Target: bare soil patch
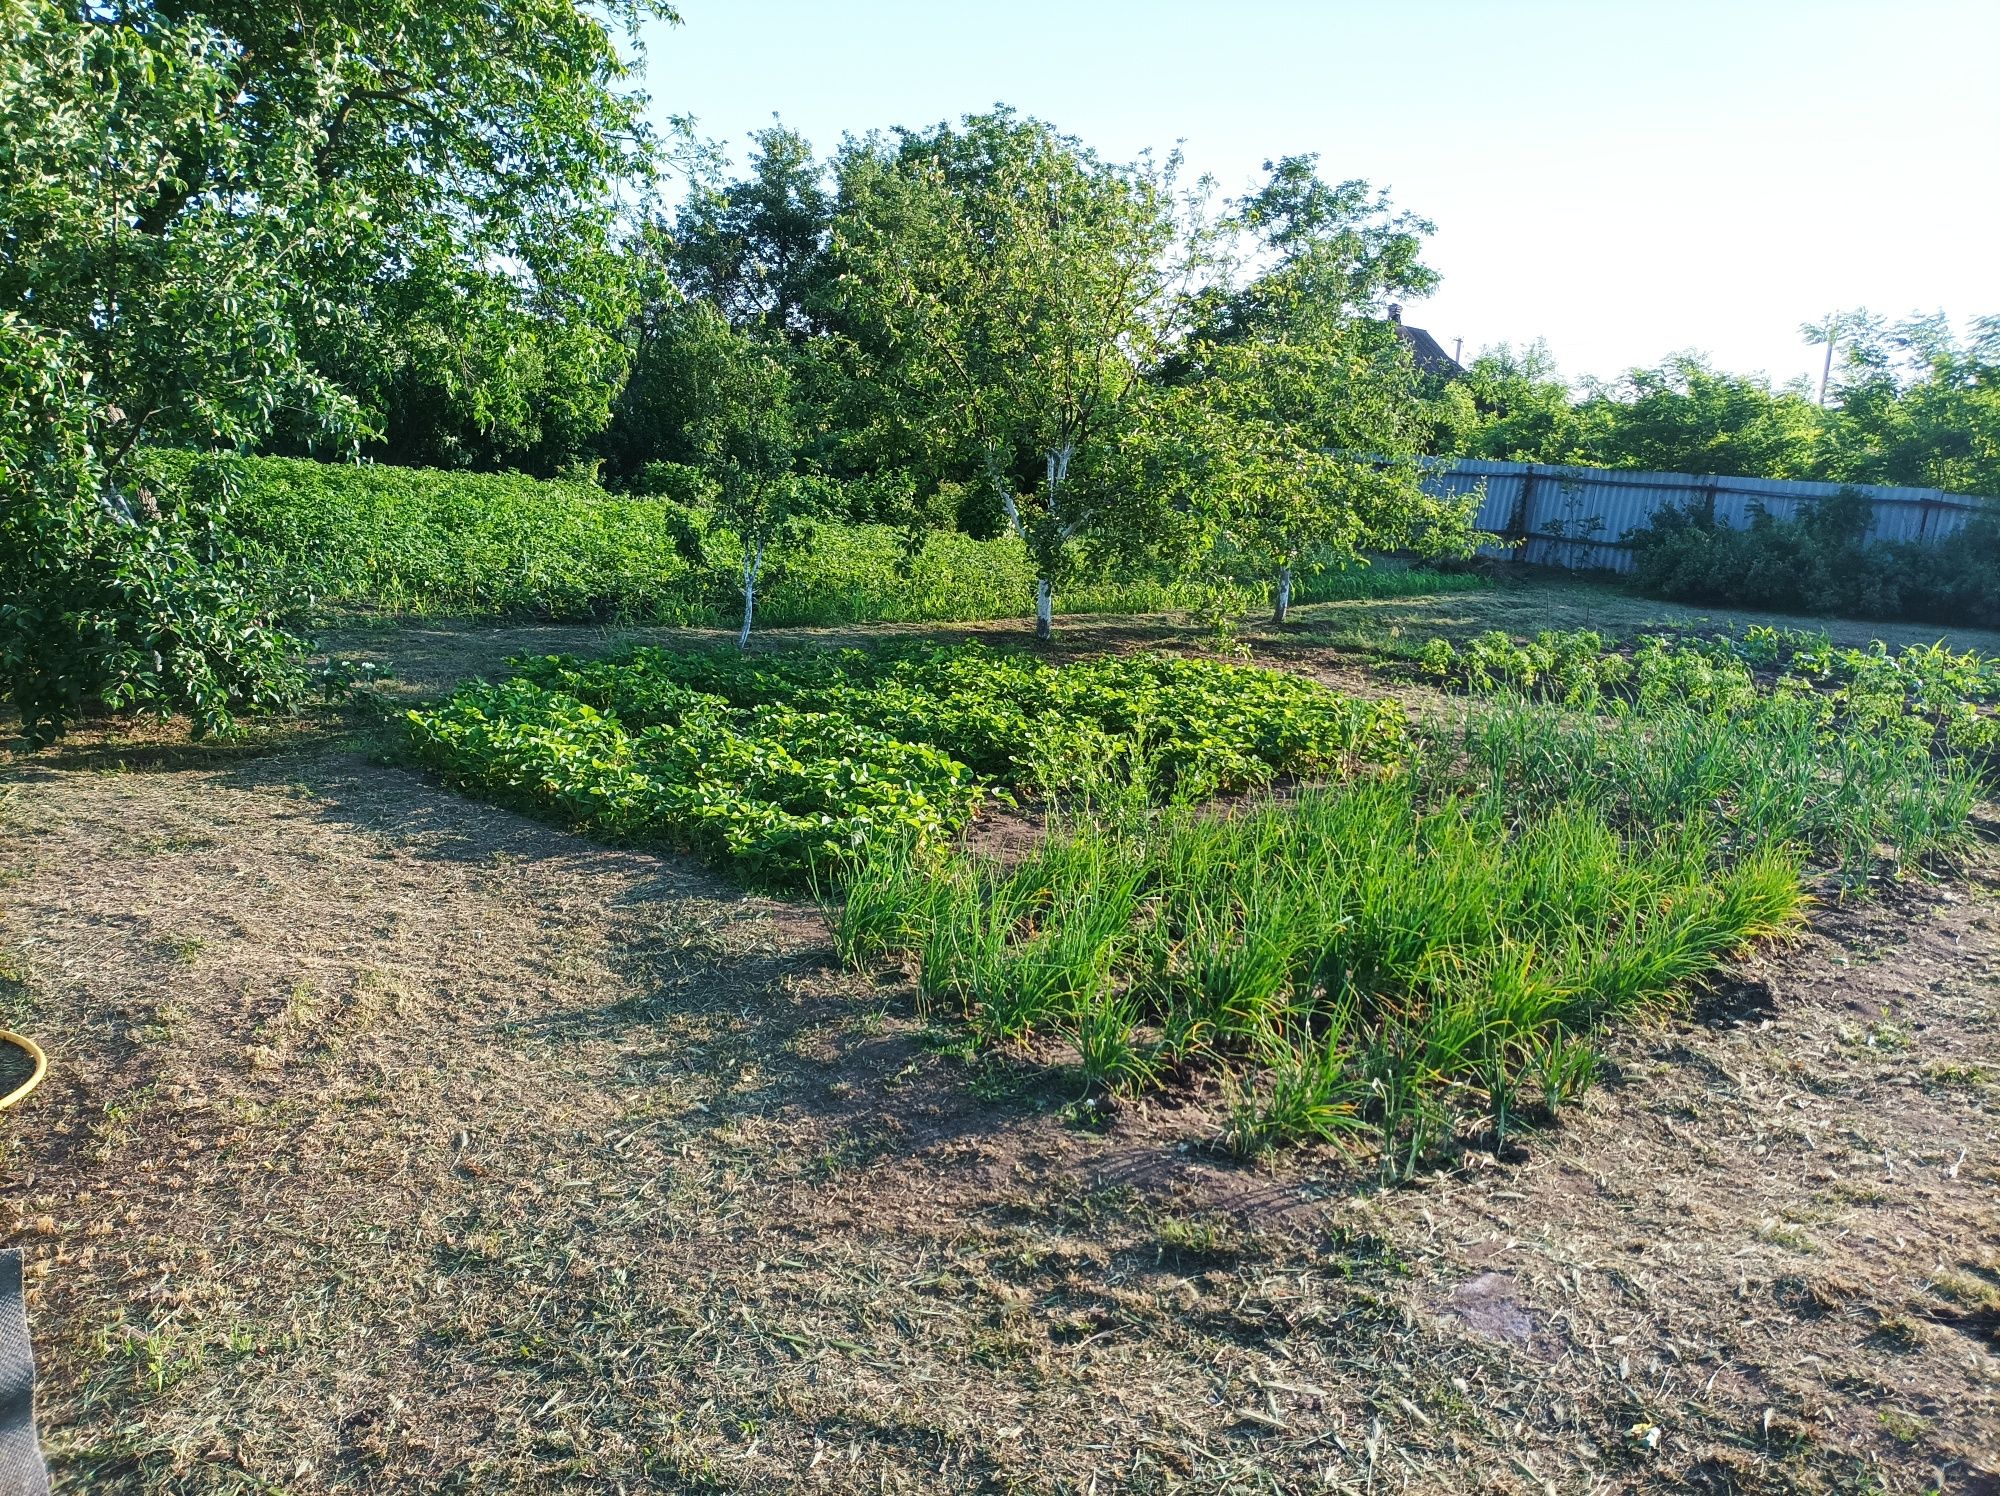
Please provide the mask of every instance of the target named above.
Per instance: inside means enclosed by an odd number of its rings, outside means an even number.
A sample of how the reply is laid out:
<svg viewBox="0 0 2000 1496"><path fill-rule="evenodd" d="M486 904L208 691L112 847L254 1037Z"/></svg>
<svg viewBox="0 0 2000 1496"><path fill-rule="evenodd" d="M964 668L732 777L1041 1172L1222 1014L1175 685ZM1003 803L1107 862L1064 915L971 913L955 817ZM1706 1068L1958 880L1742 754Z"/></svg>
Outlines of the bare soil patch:
<svg viewBox="0 0 2000 1496"><path fill-rule="evenodd" d="M1624 1036L1607 1084L1504 1162L1471 1150L1450 1170L1386 1193L1339 1155L1301 1152L1252 1168L1211 1151L1221 1098L1199 1091L1080 1120L1062 1069L964 1053L921 1021L906 984L836 971L810 904L748 896L685 861L605 848L446 793L323 721L236 746L188 747L169 732L99 733L0 770L0 1021L36 1034L52 1054L44 1090L0 1124L0 1238L30 1248L45 1435L62 1489L196 1492L753 1490L1976 1491L2000 1490L2000 906L1987 879L1887 888L1875 903L1824 901L1803 939L1731 975L1682 1022ZM420 634L411 649L382 636L411 691L465 670L467 646Z"/></svg>

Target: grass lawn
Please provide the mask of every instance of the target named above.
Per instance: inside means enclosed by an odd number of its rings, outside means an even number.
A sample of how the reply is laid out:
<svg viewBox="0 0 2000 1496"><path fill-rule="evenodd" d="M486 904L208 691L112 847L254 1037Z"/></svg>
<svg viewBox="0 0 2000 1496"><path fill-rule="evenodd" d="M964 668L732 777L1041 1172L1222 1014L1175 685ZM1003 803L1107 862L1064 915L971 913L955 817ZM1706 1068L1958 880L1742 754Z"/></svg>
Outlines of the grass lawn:
<svg viewBox="0 0 2000 1496"><path fill-rule="evenodd" d="M1619 1032L1598 1085L1548 1129L1384 1191L1371 1168L1333 1148L1289 1149L1245 1165L1212 1148L1229 1100L1210 1082L1082 1112L1072 1074L924 1019L906 978L843 971L810 899L750 895L687 859L610 848L469 799L377 757L382 731L360 711L274 726L235 744L189 745L172 729L114 725L0 764L0 1017L50 1050L49 1082L0 1126L5 1238L29 1247L43 1430L60 1490L193 1492L474 1491L1986 1491L2000 1475L2000 906L1989 870L1821 898L1800 937L1733 968L1682 1017ZM1626 638L1692 615L1583 584L1509 584L1484 593L1304 606L1286 630L1247 629L1253 658L1431 711L1443 698L1371 666L1432 636L1585 627ZM697 632L422 625L333 641L393 669L392 695L430 697L517 654L699 639ZM1060 657L1194 642L1179 621L1162 616L1065 624ZM1026 627L811 631L830 643L896 633L1016 640ZM1826 624L1839 642L1931 640L1936 632ZM1955 646L2000 652L2000 637L1955 634Z"/></svg>

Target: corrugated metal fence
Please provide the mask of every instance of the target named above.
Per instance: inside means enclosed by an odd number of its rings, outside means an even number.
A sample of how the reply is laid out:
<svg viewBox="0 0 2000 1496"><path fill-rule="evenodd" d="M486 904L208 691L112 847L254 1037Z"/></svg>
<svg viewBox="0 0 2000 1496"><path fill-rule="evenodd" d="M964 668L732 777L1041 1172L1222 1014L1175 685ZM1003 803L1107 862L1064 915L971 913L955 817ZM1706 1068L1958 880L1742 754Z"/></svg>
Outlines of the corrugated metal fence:
<svg viewBox="0 0 2000 1496"><path fill-rule="evenodd" d="M1464 495L1486 485L1477 526L1519 545L1486 548L1485 554L1514 556L1526 562L1578 569L1632 570L1634 562L1628 536L1664 507L1710 507L1717 522L1740 529L1750 525L1757 504L1777 518L1790 520L1816 501L1851 488L1869 497L1875 506L1871 541L1940 539L1959 529L1973 513L1992 501L1926 489L1557 466L1477 459L1428 459L1425 487L1438 494Z"/></svg>

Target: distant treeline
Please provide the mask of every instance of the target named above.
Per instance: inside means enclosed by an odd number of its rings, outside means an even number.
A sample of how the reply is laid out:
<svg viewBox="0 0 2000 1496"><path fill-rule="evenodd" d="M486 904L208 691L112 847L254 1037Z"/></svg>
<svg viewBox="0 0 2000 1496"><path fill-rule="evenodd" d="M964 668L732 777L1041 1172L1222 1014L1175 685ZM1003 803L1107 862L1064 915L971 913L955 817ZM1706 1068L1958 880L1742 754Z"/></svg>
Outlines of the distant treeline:
<svg viewBox="0 0 2000 1496"><path fill-rule="evenodd" d="M2000 316L1979 317L1963 337L1942 317L1916 318L1891 327L1864 312L1829 320L1836 337L1824 401L1805 381L1776 387L1763 377L1722 373L1696 354L1683 354L1611 381L1587 381L1579 391L1557 377L1546 346L1490 350L1473 361L1464 377L1438 392L1433 446L1439 454L1636 469L1939 488L1959 495L2000 496Z"/></svg>

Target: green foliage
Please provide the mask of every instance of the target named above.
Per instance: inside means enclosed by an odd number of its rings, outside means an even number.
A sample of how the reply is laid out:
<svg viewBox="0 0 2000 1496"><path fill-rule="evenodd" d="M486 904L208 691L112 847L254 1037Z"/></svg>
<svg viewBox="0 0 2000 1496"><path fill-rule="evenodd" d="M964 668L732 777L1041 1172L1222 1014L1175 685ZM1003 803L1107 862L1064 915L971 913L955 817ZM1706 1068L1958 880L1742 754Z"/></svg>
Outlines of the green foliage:
<svg viewBox="0 0 2000 1496"><path fill-rule="evenodd" d="M948 835L967 819L980 793L969 771L935 748L896 740L841 715L799 711L777 703L732 710L720 698L690 691L652 697L647 720L630 724L560 691L518 680L466 687L440 708L409 714L415 754L449 781L510 805L621 841L682 846L734 863L752 878L783 879L848 856L875 839L930 844Z"/></svg>
<svg viewBox="0 0 2000 1496"><path fill-rule="evenodd" d="M625 316L608 238L615 182L646 176L651 151L607 21L671 14L646 0L587 10L566 0L529 0L503 7L425 3L261 5L70 7L39 0L0 0L0 413L0 583L0 668L36 742L91 705L188 710L200 731L226 726L237 710L289 700L297 689L296 650L262 581L228 542L220 491L149 494L136 466L149 442L223 451L278 439L345 446L399 425L385 392L414 381L470 407L456 419L490 434L507 408L540 424L507 440L547 446L550 423L587 429L624 357L616 331ZM545 378L530 394L498 389L532 369Z"/></svg>
<svg viewBox="0 0 2000 1496"><path fill-rule="evenodd" d="M2000 496L2000 314L1972 319L1967 337L1957 337L1941 317L1914 317L1891 329L1864 310L1839 315L1845 336L1843 364L1837 381L1838 413L1832 424L1824 476L1832 480L1934 487L1960 494Z"/></svg>
<svg viewBox="0 0 2000 1496"><path fill-rule="evenodd" d="M1401 715L1392 707L1354 702L1299 677L1211 662L1145 655L1056 668L1022 656L969 647L757 655L646 650L587 664L561 656L517 661L518 676L499 685L473 684L436 709L409 714L417 758L459 785L619 840L691 846L763 879L798 877L872 846L936 847L966 824L986 787L1062 791L1090 784L1102 764L1123 757L1143 759L1162 786L1187 799L1264 784L1280 773L1328 772L1354 759L1391 755L1401 742Z"/></svg>
<svg viewBox="0 0 2000 1496"><path fill-rule="evenodd" d="M639 496L609 493L590 484L392 467L253 457L230 463L238 496L228 524L245 548L322 602L410 615L721 625L740 614L740 545L711 512L712 487L698 469L656 463ZM1018 540L978 541L954 531L903 532L884 526L822 523L795 531L769 554L759 593L759 616L770 626L979 619L1017 615L1033 590L1033 568ZM1158 611L1185 599L1143 575L1121 584L1086 577L1064 600L1075 611ZM167 494L186 459L164 460L160 491ZM1424 586L1385 572L1383 586Z"/></svg>
<svg viewBox="0 0 2000 1496"><path fill-rule="evenodd" d="M1647 826L1700 805L1718 806L1742 845L1797 844L1863 875L1884 859L1957 855L1968 843L1970 814L2000 739L2000 662L1933 648L1836 650L1824 638L1757 629L1740 638L1644 639L1628 654L1607 649L1595 632L1544 633L1525 645L1491 632L1461 649L1434 639L1419 657L1424 671L1462 690L1560 702L1576 712L1557 715L1525 708L1485 715L1461 747L1533 803L1548 785L1564 801L1580 797L1619 820Z"/></svg>
<svg viewBox="0 0 2000 1496"><path fill-rule="evenodd" d="M1680 354L1651 369L1633 369L1616 382L1592 385L1577 411L1584 461L1597 466L1665 471L1809 478L1819 471L1818 453L1826 417L1801 386L1774 389L1763 376L1739 376L1716 371L1698 356Z"/></svg>
<svg viewBox="0 0 2000 1496"><path fill-rule="evenodd" d="M1292 602L1302 604L1372 598L1411 597L1484 590L1494 585L1489 578L1477 572L1379 563L1357 568L1342 568L1330 558L1309 555L1301 577L1295 581Z"/></svg>
<svg viewBox="0 0 2000 1496"><path fill-rule="evenodd" d="M809 141L794 131L777 124L754 133L749 175L723 186L708 180L697 181L674 223L672 267L675 280L689 296L713 306L737 327L753 328L771 337L803 337L816 329L826 291L825 250L834 204Z"/></svg>
<svg viewBox="0 0 2000 1496"><path fill-rule="evenodd" d="M1965 495L2000 495L2000 317L1975 318L1961 339L1939 318L1911 318L1893 329L1864 311L1834 314L1801 330L1810 342L1827 346L1825 378L1816 404L1805 382L1774 388L1766 378L1719 373L1698 355L1681 354L1613 381L1586 381L1580 395L1561 379L1545 346L1489 349L1473 361L1464 384L1433 403L1432 451L1519 461L1938 488Z"/></svg>
<svg viewBox="0 0 2000 1496"><path fill-rule="evenodd" d="M1589 808L1562 810L1522 826L1497 800L1453 796L1408 774L1305 793L1228 817L1181 809L1130 829L1090 818L1061 826L1029 860L898 866L906 901L896 917L875 917L876 939L918 956L925 1001L957 1010L988 1043L1042 1034L1069 1038L1088 1078L1111 1089L1141 1089L1169 1070L1216 1066L1237 1077L1232 1139L1243 1150L1303 1139L1374 1142L1385 1173L1402 1178L1429 1159L1468 1113L1502 1136L1518 1114L1569 1102L1590 1073L1586 1040L1607 1020L1659 1007L1727 952L1785 926L1802 903L1796 857L1776 849L1719 865L1700 827L1625 839ZM887 905L887 881L873 879L871 910Z"/></svg>
<svg viewBox="0 0 2000 1496"><path fill-rule="evenodd" d="M276 580L232 545L226 527L227 475L214 464L200 464L166 506L140 481L129 490L100 488L88 463L77 464L89 488L59 487L47 462L7 470L40 477L40 484L12 482L0 497L0 688L14 701L29 747L43 746L88 712L135 709L188 715L196 736L228 729L240 712L293 705L306 691L302 643L276 621L285 611Z"/></svg>
<svg viewBox="0 0 2000 1496"><path fill-rule="evenodd" d="M1324 183L1309 155L1265 163L1270 180L1238 203L1225 225L1258 269L1241 287L1219 282L1196 297L1195 334L1168 353L1150 397L1136 404L1126 444L1140 453L1139 470L1120 474L1120 487L1154 493L1171 519L1149 524L1146 536L1223 600L1247 582L1269 590L1275 622L1284 622L1301 575L1326 564L1346 569L1366 564L1366 552L1413 550L1431 556L1466 556L1473 549L1472 507L1425 494L1413 458L1427 430L1426 403L1410 354L1380 304L1391 294L1422 293L1437 279L1417 258L1429 224L1390 209L1364 182Z"/></svg>
<svg viewBox="0 0 2000 1496"><path fill-rule="evenodd" d="M1433 224L1414 215L1392 211L1388 195L1357 179L1331 184L1320 178L1316 153L1265 161L1266 183L1234 204L1228 228L1247 242L1258 271L1240 287L1217 286L1202 297L1198 339L1214 344L1254 341L1312 343L1347 329L1355 317L1381 313L1388 298L1425 295L1436 287L1438 276L1418 258ZM1394 331L1381 321L1375 329L1394 341Z"/></svg>
<svg viewBox="0 0 2000 1496"><path fill-rule="evenodd" d="M1104 540L1144 528L1147 494L1122 483L1070 481L1091 472L1099 440L1118 431L1130 403L1184 321L1193 276L1207 250L1175 217L1174 163L1114 166L1042 122L1000 109L950 126L850 142L837 161L839 204L832 226L833 291L858 346L907 409L905 424L930 452L974 463L1037 564L1039 629L1047 631L1049 593L1071 573L1071 542L1089 536Z"/></svg>
<svg viewBox="0 0 2000 1496"><path fill-rule="evenodd" d="M1854 490L1811 503L1796 520L1781 520L1760 510L1744 530L1717 523L1699 506L1663 509L1630 535L1636 559L1634 586L1649 595L1696 603L1878 619L1904 618L1960 626L2000 627L2000 516L1981 512L1945 544L1867 543L1874 516L1871 500Z"/></svg>
<svg viewBox="0 0 2000 1496"><path fill-rule="evenodd" d="M1589 632L1426 648L1425 665L1462 688L1496 696L1379 771L1225 814L1183 802L1162 810L1113 794L1055 820L1048 840L1028 859L863 857L850 874L859 896L842 947L853 961L899 951L917 963L922 1001L959 1013L984 1043L1063 1039L1093 1086L1139 1091L1190 1069L1219 1071L1234 1101L1227 1139L1242 1151L1307 1139L1372 1149L1386 1177L1406 1178L1470 1130L1492 1144L1572 1103L1595 1077L1594 1040L1607 1023L1669 1005L1731 952L1789 927L1801 911L1808 858L1862 877L1881 866L1962 852L1995 738L2000 662L1937 650L1836 650L1822 637L1765 632L1695 641L1646 639L1628 656Z"/></svg>

